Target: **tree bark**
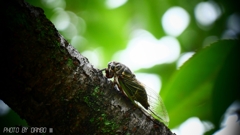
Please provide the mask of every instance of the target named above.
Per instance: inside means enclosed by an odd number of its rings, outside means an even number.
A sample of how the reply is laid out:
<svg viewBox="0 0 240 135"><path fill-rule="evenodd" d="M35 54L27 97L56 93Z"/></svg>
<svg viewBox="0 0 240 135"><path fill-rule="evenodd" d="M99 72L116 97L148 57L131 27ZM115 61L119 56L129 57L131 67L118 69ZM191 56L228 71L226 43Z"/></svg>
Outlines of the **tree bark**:
<svg viewBox="0 0 240 135"><path fill-rule="evenodd" d="M22 0L10 0L1 2L4 15L3 15L1 35L1 83L0 98L14 110L21 118L26 120L29 126L34 127L43 127L52 128L54 134L70 134L74 133L83 134L153 134L172 135L171 131L163 124L146 115L139 109L127 98L117 90L113 86L112 82L107 79L99 70L94 68L88 61L88 59L83 56L66 41L58 32L52 23L46 18L42 9L37 7L32 6Z"/></svg>

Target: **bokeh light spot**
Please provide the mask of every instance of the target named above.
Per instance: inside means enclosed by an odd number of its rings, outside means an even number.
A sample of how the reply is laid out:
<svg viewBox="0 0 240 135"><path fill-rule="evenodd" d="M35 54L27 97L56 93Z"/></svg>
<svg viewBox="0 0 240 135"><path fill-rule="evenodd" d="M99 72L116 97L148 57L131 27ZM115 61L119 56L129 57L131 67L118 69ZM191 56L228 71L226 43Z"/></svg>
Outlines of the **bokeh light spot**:
<svg viewBox="0 0 240 135"><path fill-rule="evenodd" d="M77 35L78 33L78 32L75 25L71 23L68 25L68 28L67 26L65 30L64 28L64 37L68 39L70 39Z"/></svg>
<svg viewBox="0 0 240 135"><path fill-rule="evenodd" d="M221 38L224 39L236 39L240 36L238 36L240 32L240 15L236 13L232 14L232 15L228 17L227 24L227 31L226 29L224 33L223 33Z"/></svg>
<svg viewBox="0 0 240 135"><path fill-rule="evenodd" d="M185 53L181 54L181 55L177 62L177 68L180 68L187 60L193 56L194 52L189 52Z"/></svg>
<svg viewBox="0 0 240 135"><path fill-rule="evenodd" d="M162 18L162 23L164 31L169 35L174 36L178 36L185 30L188 25L190 21L190 19L189 15L183 8L179 7L173 7L169 9L165 12L165 13Z"/></svg>
<svg viewBox="0 0 240 135"><path fill-rule="evenodd" d="M161 79L159 78L160 77L154 74L142 73L135 73L136 76L139 81L145 85L153 90L154 92L158 94L161 88Z"/></svg>
<svg viewBox="0 0 240 135"><path fill-rule="evenodd" d="M218 37L216 36L209 36L205 38L203 42L203 47L207 46L213 43L214 41L215 43L218 39Z"/></svg>
<svg viewBox="0 0 240 135"><path fill-rule="evenodd" d="M101 48L97 48L97 49L92 50L94 51L88 51L90 50L86 51L85 51L81 54L84 56L87 58L88 58L89 62L93 64L91 65L94 65L94 67L99 67L100 63L102 63L101 59L102 59L101 55L99 54L102 54L102 49Z"/></svg>
<svg viewBox="0 0 240 135"><path fill-rule="evenodd" d="M84 37L77 35L73 37L72 37L71 41L71 45L72 45L76 48L78 49L83 46L87 43L87 41Z"/></svg>
<svg viewBox="0 0 240 135"><path fill-rule="evenodd" d="M0 116L7 114L10 110L10 109L7 104L5 104L1 99L0 101Z"/></svg>
<svg viewBox="0 0 240 135"><path fill-rule="evenodd" d="M195 14L196 19L200 25L205 26L211 25L221 14L221 11L218 5L212 1L210 2L200 2L195 8L194 14Z"/></svg>
<svg viewBox="0 0 240 135"><path fill-rule="evenodd" d="M194 117L192 117L190 118L180 125L178 129L173 129L172 132L174 132L178 135L203 135L204 132L204 130L205 132L204 127L202 123L199 119L200 118Z"/></svg>
<svg viewBox="0 0 240 135"><path fill-rule="evenodd" d="M129 66L132 70L136 70L142 68L148 68L153 66L157 64L168 63L170 63L174 61L179 57L180 53L180 45L177 39L173 37L167 36L160 39L159 40L155 38L152 34L144 30L137 30L136 32L135 30L134 38L130 40L126 49L115 54L113 58L113 60L119 61Z"/></svg>
<svg viewBox="0 0 240 135"><path fill-rule="evenodd" d="M66 5L66 1L64 0L41 0L42 3L45 7L50 8L56 8L56 7L60 8L65 9Z"/></svg>
<svg viewBox="0 0 240 135"><path fill-rule="evenodd" d="M51 20L54 24L58 30L63 30L67 28L70 23L70 18L67 12L60 8L58 8L53 11L55 12L51 18Z"/></svg>
<svg viewBox="0 0 240 135"><path fill-rule="evenodd" d="M123 5L128 1L126 0L106 0L106 6L111 9L119 7Z"/></svg>

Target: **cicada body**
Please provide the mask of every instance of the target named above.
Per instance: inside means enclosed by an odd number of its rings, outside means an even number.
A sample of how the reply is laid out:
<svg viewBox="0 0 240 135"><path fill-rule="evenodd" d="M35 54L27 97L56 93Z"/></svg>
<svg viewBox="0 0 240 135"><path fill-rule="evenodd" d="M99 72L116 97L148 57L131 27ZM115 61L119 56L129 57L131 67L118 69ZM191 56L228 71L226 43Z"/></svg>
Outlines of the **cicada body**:
<svg viewBox="0 0 240 135"><path fill-rule="evenodd" d="M141 108L145 111L152 115L157 119L164 123L164 124L168 125L169 119L168 114L161 98L159 94L153 93L155 92L151 89L142 84L141 82L137 80L135 76L129 68L123 64L113 61L114 62L109 62L108 67L109 68L104 69L106 73L106 77L109 78L114 78L114 82L118 87L129 99L135 103L140 104Z"/></svg>

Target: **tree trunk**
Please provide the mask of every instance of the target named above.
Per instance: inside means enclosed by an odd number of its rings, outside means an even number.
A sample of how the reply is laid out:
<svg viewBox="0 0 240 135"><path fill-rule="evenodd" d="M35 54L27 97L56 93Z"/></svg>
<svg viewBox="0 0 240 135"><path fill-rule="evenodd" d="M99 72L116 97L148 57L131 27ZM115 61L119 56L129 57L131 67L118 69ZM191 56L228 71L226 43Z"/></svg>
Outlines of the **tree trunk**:
<svg viewBox="0 0 240 135"><path fill-rule="evenodd" d="M70 134L74 133L83 134L155 134L172 135L171 131L163 124L144 114L141 110L134 106L130 100L113 87L112 81L107 80L99 70L94 68L88 61L88 59L83 56L66 41L58 32L54 26L45 16L42 9L30 5L22 0L9 0L1 3L4 13L2 21L1 38L1 85L0 98L14 110L21 118L26 120L29 126L34 127L43 127L52 128L54 134Z"/></svg>

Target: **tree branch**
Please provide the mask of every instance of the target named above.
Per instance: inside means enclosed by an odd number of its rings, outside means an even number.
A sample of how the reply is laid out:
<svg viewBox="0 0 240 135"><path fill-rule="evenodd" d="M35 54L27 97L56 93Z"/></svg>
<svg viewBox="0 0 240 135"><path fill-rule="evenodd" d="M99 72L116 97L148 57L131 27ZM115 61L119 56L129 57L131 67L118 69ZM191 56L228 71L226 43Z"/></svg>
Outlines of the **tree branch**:
<svg viewBox="0 0 240 135"><path fill-rule="evenodd" d="M29 126L53 128L53 133L58 134L67 134L71 133L86 134L155 134L172 135L171 131L161 123L147 116L139 109L134 106L131 101L113 87L112 82L107 80L99 70L94 68L87 59L71 46L58 32L53 25L45 16L42 9L30 5L22 0L11 0L2 2L2 9L4 9L3 24L1 34L1 64L2 62L1 71L2 77L1 84L0 98L24 119L26 120Z"/></svg>

